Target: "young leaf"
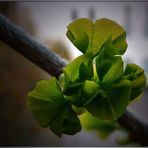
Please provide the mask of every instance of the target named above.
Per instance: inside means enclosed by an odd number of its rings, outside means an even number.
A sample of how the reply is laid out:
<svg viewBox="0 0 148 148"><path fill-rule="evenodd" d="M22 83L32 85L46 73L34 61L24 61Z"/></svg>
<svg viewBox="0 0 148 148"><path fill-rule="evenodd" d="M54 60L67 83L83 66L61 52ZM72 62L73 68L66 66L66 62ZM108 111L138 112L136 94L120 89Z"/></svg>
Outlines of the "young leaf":
<svg viewBox="0 0 148 148"><path fill-rule="evenodd" d="M90 19L84 18L80 18L82 19L78 19L70 24L69 24L67 28L68 28L68 30L66 34L67 36L74 45L83 53L85 53L88 47L89 46L91 45L93 32L93 23Z"/></svg>
<svg viewBox="0 0 148 148"><path fill-rule="evenodd" d="M96 58L95 63L96 61L96 67L98 76L102 84L105 85L113 83L119 80L123 75L123 62L121 57L120 56L116 56L111 53L109 49L108 51L108 48L103 48L100 53Z"/></svg>
<svg viewBox="0 0 148 148"><path fill-rule="evenodd" d="M93 27L93 39L91 47L87 50L88 53L92 53L94 56L98 54L103 47L109 39L110 37L113 44L118 50L118 54L122 54L126 51L127 45L125 39L126 38L125 31L120 25L113 21L105 18L103 18L95 21L95 23Z"/></svg>
<svg viewBox="0 0 148 148"><path fill-rule="evenodd" d="M99 77L100 80L102 80L104 75L105 75L110 68L113 63L117 58L117 56L116 58L112 49L108 48L105 46L100 52L98 56L96 56L95 60L97 73Z"/></svg>
<svg viewBox="0 0 148 148"><path fill-rule="evenodd" d="M124 112L126 108L129 103L131 95L132 87L132 85L130 81L128 80L121 80L121 81L117 83L112 85L112 87L108 90L106 90L106 93L107 95L110 100L109 103L110 101L110 107L115 120L119 118Z"/></svg>
<svg viewBox="0 0 148 148"><path fill-rule="evenodd" d="M83 96L87 99L84 101L86 101L90 98L100 89L98 84L95 83L97 82L86 80L84 84L82 90L82 92Z"/></svg>
<svg viewBox="0 0 148 148"><path fill-rule="evenodd" d="M114 48L111 49L115 50L113 49L115 48L118 52L118 54L124 54L125 50L126 52L127 45L125 40L126 36L125 30L118 24L115 22L111 20L104 18L96 20L94 24L93 23L90 19L84 18L82 18L75 21L68 25L68 30L66 35L75 46L83 53L90 54L94 57L98 54L103 47L105 45L109 38L111 38L111 42L112 42Z"/></svg>
<svg viewBox="0 0 148 148"><path fill-rule="evenodd" d="M54 120L52 120L49 126L52 131L57 135L58 135L60 138L63 133L65 134L72 135L73 135L80 131L81 129L81 125L79 120L77 116L76 115L76 114L72 109L70 105L66 102L62 103L64 104L61 104L60 108L57 110L59 110L58 114L54 117Z"/></svg>
<svg viewBox="0 0 148 148"><path fill-rule="evenodd" d="M45 127L49 126L50 122L52 121L54 117L57 112L57 109L55 108L59 108L59 106L63 101L63 96L62 92L59 87L54 77L53 79L49 80L43 80L38 82L34 90L28 94L29 98L28 102L29 104L30 109L32 110L33 114L37 120L40 125L40 126Z"/></svg>
<svg viewBox="0 0 148 148"><path fill-rule="evenodd" d="M28 103L31 110L34 116L42 128L43 127L50 127L50 128L56 135L61 136L62 133L71 134L73 134L79 131L80 131L81 127L80 122L75 113L70 106L65 100L62 92L58 82L56 79L57 78L52 78L49 80L43 80L37 83L37 84L34 90L28 94L29 98Z"/></svg>
<svg viewBox="0 0 148 148"><path fill-rule="evenodd" d="M83 86L84 84L84 82L70 82L70 81L66 79L65 82L64 88L63 91L64 95L70 95L78 93Z"/></svg>
<svg viewBox="0 0 148 148"><path fill-rule="evenodd" d="M128 80L124 80L119 83L115 84L113 84L110 89L100 91L97 95L93 95L95 96L91 99L91 101L86 104L86 107L88 111L89 112L95 117L99 119L106 120L115 120L121 116L125 110L129 102L131 94L131 82Z"/></svg>
<svg viewBox="0 0 148 148"><path fill-rule="evenodd" d="M77 115L80 115L86 112L86 109L83 107L79 107L72 105L73 110L75 111Z"/></svg>
<svg viewBox="0 0 148 148"><path fill-rule="evenodd" d="M85 113L81 115L80 116L80 120L83 128L87 130L95 130L99 136L100 138L104 139L108 138L111 134L111 133L119 128L118 124L114 121L112 121L100 120L94 117L88 112Z"/></svg>
<svg viewBox="0 0 148 148"><path fill-rule="evenodd" d="M82 87L84 82L78 82L80 81L72 82L71 82L65 72L65 75L64 72L61 76L60 74L59 80L60 84L63 89L63 91L64 95L68 95L75 94L78 92L79 92L79 91Z"/></svg>
<svg viewBox="0 0 148 148"><path fill-rule="evenodd" d="M80 90L76 93L74 93L70 95L65 96L67 95L64 96L67 101L73 105L79 107L83 107L84 104L86 100L83 96Z"/></svg>
<svg viewBox="0 0 148 148"><path fill-rule="evenodd" d="M136 64L132 63L128 64L127 63L125 70L125 75L132 73L133 73L137 76L143 74L144 72L144 71L141 67Z"/></svg>
<svg viewBox="0 0 148 148"><path fill-rule="evenodd" d="M125 69L125 73L124 71L125 75L124 78L125 78L131 81L132 85L132 87L131 100L132 100L136 99L139 95L140 96L143 91L144 88L146 84L146 77L144 73L144 70L139 66L135 64L127 64L126 68Z"/></svg>
<svg viewBox="0 0 148 148"><path fill-rule="evenodd" d="M69 95L66 95L64 96L67 101L74 105L78 107L83 107L84 105L89 99L90 98L94 95L95 92L99 90L99 88L98 84L97 84L93 81L86 80L81 88L77 89L77 92L73 91L72 93L71 91L71 95L69 92Z"/></svg>
<svg viewBox="0 0 148 148"><path fill-rule="evenodd" d="M92 64L93 60L90 56L84 55L82 55L80 56L71 62L68 66L64 68L65 81L64 90L63 90L65 95L68 95L72 93L73 94L78 92L81 87L82 87L85 80L86 79L91 79L93 76L93 66Z"/></svg>
<svg viewBox="0 0 148 148"><path fill-rule="evenodd" d="M123 62L121 57L117 57L115 61L113 62L111 66L107 72L104 76L102 82L103 85L108 84L114 83L115 82L119 80L123 75Z"/></svg>
<svg viewBox="0 0 148 148"><path fill-rule="evenodd" d="M93 75L93 69L92 64L93 60L92 58L87 56L88 55L82 55L78 57L68 64L69 65L64 68L64 72L66 76L69 81L74 82L79 80L81 81L84 79L81 77L85 75L85 79L88 79L92 77ZM85 72L87 71L87 73L83 73Z"/></svg>

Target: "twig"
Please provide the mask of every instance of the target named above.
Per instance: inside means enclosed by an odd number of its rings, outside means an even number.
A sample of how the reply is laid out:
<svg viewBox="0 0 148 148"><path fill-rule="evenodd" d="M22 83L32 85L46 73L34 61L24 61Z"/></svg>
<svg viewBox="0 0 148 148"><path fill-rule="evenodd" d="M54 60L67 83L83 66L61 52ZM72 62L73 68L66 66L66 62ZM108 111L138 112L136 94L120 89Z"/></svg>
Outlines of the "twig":
<svg viewBox="0 0 148 148"><path fill-rule="evenodd" d="M12 23L7 19L4 16L0 15L0 40L1 40L16 51L18 52L25 57L35 64L47 72L51 75L58 77L61 72L62 74L62 69L67 63L67 61L63 59L55 53L41 44L40 42L36 40L31 36L24 31L24 30Z"/></svg>
<svg viewBox="0 0 148 148"><path fill-rule="evenodd" d="M62 73L62 68L67 65L68 62L53 52L37 41L32 37L20 28L12 23L7 19L4 16L0 15L0 40L1 40L13 49L18 52L32 62L37 65L41 68L46 71L50 74L57 77ZM144 146L148 146L148 125L147 125L143 123L132 115L130 112L126 111L117 121L119 124L128 129L129 133L130 133L130 137L132 141L137 142Z"/></svg>
<svg viewBox="0 0 148 148"><path fill-rule="evenodd" d="M127 128L129 132L129 137L131 141L138 143L142 146L148 146L148 125L144 123L143 123L131 114L130 112L126 111L125 112L117 121L121 126L122 124L122 126Z"/></svg>

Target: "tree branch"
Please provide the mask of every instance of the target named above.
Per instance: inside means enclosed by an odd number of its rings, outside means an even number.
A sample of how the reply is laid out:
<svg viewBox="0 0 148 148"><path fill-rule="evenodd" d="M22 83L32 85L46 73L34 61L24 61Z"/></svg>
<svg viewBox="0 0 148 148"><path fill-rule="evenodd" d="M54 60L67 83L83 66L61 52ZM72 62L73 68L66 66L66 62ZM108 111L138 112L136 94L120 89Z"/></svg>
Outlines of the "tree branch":
<svg viewBox="0 0 148 148"><path fill-rule="evenodd" d="M67 65L68 62L53 52L37 41L19 27L12 23L7 19L4 16L0 15L0 40L1 40L13 49L44 70L50 74L57 77L62 73L62 68ZM137 142L144 146L148 146L148 125L147 125L143 123L132 115L130 112L126 111L125 112L117 121L119 124L128 129L129 133L130 133L130 137L132 141Z"/></svg>
<svg viewBox="0 0 148 148"><path fill-rule="evenodd" d="M125 112L117 121L119 124L128 129L129 133L129 137L131 141L138 143L143 146L148 146L148 125L142 122L135 117L130 113L131 112L126 111Z"/></svg>
<svg viewBox="0 0 148 148"><path fill-rule="evenodd" d="M62 68L68 63L67 61L63 59L55 53L41 44L40 42L36 40L31 36L24 31L24 30L12 23L7 19L4 16L0 15L0 40L1 40L13 49L18 52L22 55L41 68L47 72L51 75L58 77L61 72L62 74Z"/></svg>

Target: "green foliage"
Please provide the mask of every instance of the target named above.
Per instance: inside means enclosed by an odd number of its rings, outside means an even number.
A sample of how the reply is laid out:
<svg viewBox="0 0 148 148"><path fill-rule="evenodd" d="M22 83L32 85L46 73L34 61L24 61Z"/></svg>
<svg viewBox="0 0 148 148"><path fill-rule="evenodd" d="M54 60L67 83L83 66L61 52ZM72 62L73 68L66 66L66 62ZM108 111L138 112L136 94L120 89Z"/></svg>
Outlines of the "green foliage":
<svg viewBox="0 0 148 148"><path fill-rule="evenodd" d="M124 78L130 80L132 85L132 89L130 101L131 101L140 96L142 93L146 83L146 77L144 73L144 70L140 67L138 65L131 63L133 64L127 64L126 68L125 69Z"/></svg>
<svg viewBox="0 0 148 148"><path fill-rule="evenodd" d="M112 121L100 120L94 117L88 112L85 113L80 116L81 125L82 124L85 129L91 131L89 130L93 130L96 131L98 135L100 138L105 140L105 139L109 137L112 132L118 129L119 129L119 125L114 121Z"/></svg>
<svg viewBox="0 0 148 148"><path fill-rule="evenodd" d="M82 53L86 53L94 55L98 54L101 49L106 43L109 38L111 38L112 43L114 47L113 51L114 50L117 50L118 54L122 54L125 52L127 45L125 39L126 36L123 28L115 22L111 20L104 18L96 20L94 24L91 20L90 20L86 18L82 18L75 21L68 25L67 29L68 27L67 35L70 40Z"/></svg>
<svg viewBox="0 0 148 148"><path fill-rule="evenodd" d="M43 80L37 83L36 87L33 91L28 94L29 98L29 102L28 102L34 116L37 120L41 127L50 127L50 128L56 135L61 136L62 133L68 134L72 135L81 130L81 127L80 122L76 114L73 110L69 104L64 98L62 91L56 78L52 78L49 80Z"/></svg>
<svg viewBox="0 0 148 148"><path fill-rule="evenodd" d="M35 118L42 127L49 127L55 134L59 136L63 133L72 135L81 130L81 125L88 129L97 129L98 133L105 138L118 127L115 122L124 112L128 104L133 100L140 96L146 84L146 77L142 68L135 64L127 64L125 70L123 66L124 63L121 55L125 53L127 47L125 30L120 25L113 21L105 18L96 20L94 24L90 19L83 18L75 21L68 25L67 36L70 40L83 54L72 61L63 69L63 74L60 74L59 81L54 78L47 80L40 81L35 88L29 95L29 105ZM81 124L77 115L82 114L81 119Z"/></svg>

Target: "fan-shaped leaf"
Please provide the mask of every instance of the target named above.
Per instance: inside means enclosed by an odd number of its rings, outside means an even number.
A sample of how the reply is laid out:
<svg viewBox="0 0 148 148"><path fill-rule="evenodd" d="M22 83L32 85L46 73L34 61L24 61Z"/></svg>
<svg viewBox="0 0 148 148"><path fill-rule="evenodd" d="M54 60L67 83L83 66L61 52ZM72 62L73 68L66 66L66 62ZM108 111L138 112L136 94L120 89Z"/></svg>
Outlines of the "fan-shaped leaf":
<svg viewBox="0 0 148 148"><path fill-rule="evenodd" d="M100 138L105 139L109 137L111 133L119 128L118 124L114 121L112 121L100 120L94 117L88 112L85 113L80 116L80 120L83 128L87 130L95 130L99 136Z"/></svg>
<svg viewBox="0 0 148 148"><path fill-rule="evenodd" d="M28 94L29 98L28 102L29 104L29 106L34 116L40 125L40 126L45 127L50 127L50 128L56 135L61 136L62 133L71 134L73 134L79 131L80 131L81 127L79 120L69 104L65 101L63 94L56 78L52 78L49 80L43 80L37 83L37 84L34 90Z"/></svg>
<svg viewBox="0 0 148 148"><path fill-rule="evenodd" d="M113 46L112 50L116 50L117 54L124 54L125 50L126 52L127 45L125 40L126 36L125 30L118 24L115 22L111 20L104 18L96 20L94 24L90 19L84 18L82 18L75 21L68 25L67 37L71 40L71 41L78 49L84 53L90 54L94 56L96 56L108 41L110 37Z"/></svg>
<svg viewBox="0 0 148 148"><path fill-rule="evenodd" d="M125 75L124 78L125 78L131 81L132 85L132 87L131 100L133 100L137 98L139 96L140 96L143 91L144 88L146 84L146 77L144 73L144 70L139 66L135 64L131 63L132 64L127 64L126 68L125 69L125 73L124 71Z"/></svg>
<svg viewBox="0 0 148 148"><path fill-rule="evenodd" d="M67 36L74 45L83 53L85 53L88 47L89 46L91 45L93 32L93 23L90 19L84 18L80 18L82 19L78 19L70 24L69 24L67 28L68 28L68 30L66 34Z"/></svg>
<svg viewBox="0 0 148 148"><path fill-rule="evenodd" d="M91 99L91 101L86 104L86 107L88 111L89 112L95 117L99 119L111 120L115 120L122 115L122 114L125 110L125 109L129 102L131 94L131 82L128 80L124 80L119 83L115 84L114 84L107 90L103 90L97 94L94 95L93 99Z"/></svg>

